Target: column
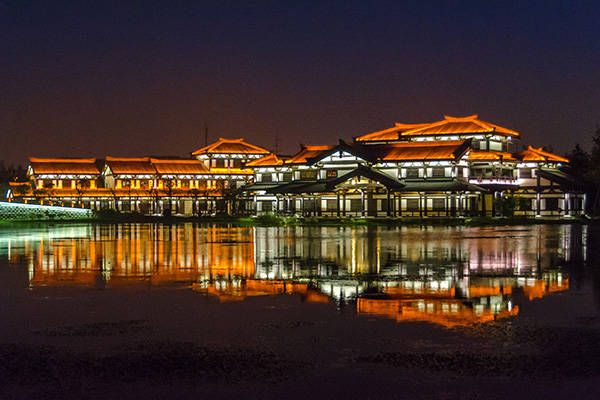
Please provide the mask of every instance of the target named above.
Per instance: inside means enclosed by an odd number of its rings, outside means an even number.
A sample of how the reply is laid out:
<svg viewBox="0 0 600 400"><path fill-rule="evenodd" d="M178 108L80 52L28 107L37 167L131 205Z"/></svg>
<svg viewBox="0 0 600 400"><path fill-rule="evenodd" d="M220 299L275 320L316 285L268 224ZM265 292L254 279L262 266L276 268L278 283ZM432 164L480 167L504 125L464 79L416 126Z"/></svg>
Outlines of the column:
<svg viewBox="0 0 600 400"><path fill-rule="evenodd" d="M339 219L341 210L340 199L340 195L339 191L336 192L337 202L337 216Z"/></svg>
<svg viewBox="0 0 600 400"><path fill-rule="evenodd" d="M390 191L388 188L387 193L387 216L390 217L391 215L391 209L392 205L391 200Z"/></svg>
<svg viewBox="0 0 600 400"><path fill-rule="evenodd" d="M565 204L564 208L565 212L565 217L569 217L570 215L570 195L569 193L565 193L564 198L564 204Z"/></svg>
<svg viewBox="0 0 600 400"><path fill-rule="evenodd" d="M361 214L364 218L365 214L365 195L363 190L361 190L361 205L362 210Z"/></svg>
<svg viewBox="0 0 600 400"><path fill-rule="evenodd" d="M480 193L479 195L481 203L481 216L484 217L486 216L486 206L485 195L484 193Z"/></svg>
<svg viewBox="0 0 600 400"><path fill-rule="evenodd" d="M445 193L445 216L448 217L449 217L449 198L448 193Z"/></svg>

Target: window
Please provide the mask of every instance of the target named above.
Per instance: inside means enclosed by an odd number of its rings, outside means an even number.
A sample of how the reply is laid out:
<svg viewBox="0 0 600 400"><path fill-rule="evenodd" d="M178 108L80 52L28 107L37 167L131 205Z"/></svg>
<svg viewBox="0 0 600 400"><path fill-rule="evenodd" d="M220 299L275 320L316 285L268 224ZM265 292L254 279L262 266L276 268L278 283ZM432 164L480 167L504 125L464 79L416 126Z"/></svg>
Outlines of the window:
<svg viewBox="0 0 600 400"><path fill-rule="evenodd" d="M444 177L445 175L445 168L441 167L435 167L433 168L432 169L432 177Z"/></svg>
<svg viewBox="0 0 600 400"><path fill-rule="evenodd" d="M519 170L519 174L520 178L532 178L532 170L529 168L523 168Z"/></svg>
<svg viewBox="0 0 600 400"><path fill-rule="evenodd" d="M494 151L502 151L502 143L494 141L490 141L489 144L489 150Z"/></svg>
<svg viewBox="0 0 600 400"><path fill-rule="evenodd" d="M406 207L408 211L418 211L419 209L419 199L407 199L407 207Z"/></svg>
<svg viewBox="0 0 600 400"><path fill-rule="evenodd" d="M261 207L262 211L267 212L271 212L273 209L273 202L271 201L261 201Z"/></svg>
<svg viewBox="0 0 600 400"><path fill-rule="evenodd" d="M221 168L225 167L225 160L223 159L212 159L211 162L211 166L214 168Z"/></svg>
<svg viewBox="0 0 600 400"><path fill-rule="evenodd" d="M583 210L582 209L582 199L577 197L578 198L571 198L571 209L575 211Z"/></svg>
<svg viewBox="0 0 600 400"><path fill-rule="evenodd" d="M300 179L303 180L312 180L316 179L317 175L317 171L315 170L302 170L304 171L300 171Z"/></svg>
<svg viewBox="0 0 600 400"><path fill-rule="evenodd" d="M433 210L436 211L444 211L445 209L445 199L443 198L433 198L432 201Z"/></svg>
<svg viewBox="0 0 600 400"><path fill-rule="evenodd" d="M292 180L292 172L284 172L282 175L282 179L284 182L288 182Z"/></svg>
<svg viewBox="0 0 600 400"><path fill-rule="evenodd" d="M272 174L270 173L265 173L261 175L261 182L272 182Z"/></svg>
<svg viewBox="0 0 600 400"><path fill-rule="evenodd" d="M418 178L419 176L419 172L418 168L408 168L406 171L406 178Z"/></svg>
<svg viewBox="0 0 600 400"><path fill-rule="evenodd" d="M380 201L380 210L386 212L388 211L388 201L387 199L383 199L381 200ZM392 200L390 199L390 201L394 201Z"/></svg>
<svg viewBox="0 0 600 400"><path fill-rule="evenodd" d="M305 199L304 202L304 207L305 211L310 212L315 212L319 210L320 208L320 200L310 199Z"/></svg>
<svg viewBox="0 0 600 400"><path fill-rule="evenodd" d="M523 211L530 211L534 208L532 206L535 199L532 199L519 197L518 199L517 197L517 206L518 210Z"/></svg>
<svg viewBox="0 0 600 400"><path fill-rule="evenodd" d="M546 199L545 200L545 209L549 211L554 211L558 210L558 198L548 198Z"/></svg>
<svg viewBox="0 0 600 400"><path fill-rule="evenodd" d="M337 199L327 199L326 202L326 207L327 211L336 211L338 208L338 203Z"/></svg>
<svg viewBox="0 0 600 400"><path fill-rule="evenodd" d="M337 170L327 170L326 177L329 178L336 178L337 176Z"/></svg>
<svg viewBox="0 0 600 400"><path fill-rule="evenodd" d="M360 199L350 199L350 210L353 212L361 212L363 209L362 204L362 200Z"/></svg>

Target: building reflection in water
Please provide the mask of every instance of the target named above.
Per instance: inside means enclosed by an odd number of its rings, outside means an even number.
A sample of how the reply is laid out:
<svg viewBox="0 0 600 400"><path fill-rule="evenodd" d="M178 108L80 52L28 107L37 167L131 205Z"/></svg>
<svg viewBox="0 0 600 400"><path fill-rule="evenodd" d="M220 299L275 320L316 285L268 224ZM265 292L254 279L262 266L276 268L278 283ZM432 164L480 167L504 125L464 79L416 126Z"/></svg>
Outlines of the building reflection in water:
<svg viewBox="0 0 600 400"><path fill-rule="evenodd" d="M587 227L576 225L544 225L520 227L445 228L385 227L287 227L265 228L208 226L188 223L173 225L149 224L93 225L59 225L25 232L10 230L0 232L0 256L7 255L9 262L28 265L30 287L74 285L105 288L139 286L181 287L216 296L220 301L242 300L250 296L293 293L310 302L332 302L355 306L359 315L376 316L402 321L425 321L449 327L493 320L518 314L519 302L532 300L569 288L569 280L559 267L573 260L585 260Z"/></svg>

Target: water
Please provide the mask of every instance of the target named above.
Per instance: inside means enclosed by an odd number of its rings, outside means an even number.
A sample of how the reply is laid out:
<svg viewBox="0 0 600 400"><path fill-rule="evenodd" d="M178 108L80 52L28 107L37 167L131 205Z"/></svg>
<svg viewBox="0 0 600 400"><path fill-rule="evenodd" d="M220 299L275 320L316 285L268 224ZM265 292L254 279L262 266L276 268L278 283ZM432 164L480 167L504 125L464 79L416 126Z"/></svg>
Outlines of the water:
<svg viewBox="0 0 600 400"><path fill-rule="evenodd" d="M311 303L334 304L340 313L358 318L382 318L402 323L418 321L451 328L517 317L524 304L573 290L586 279L579 273L586 265L591 238L590 227L583 225L541 225L502 227L244 227L203 225L189 223L176 225L146 224L104 225L100 224L38 225L0 229L0 271L8 269L15 272L3 278L1 286L32 293L49 288L80 288L74 296L83 300L94 291L178 289L190 291L216 300L220 303L241 302L251 297L270 296L273 301L286 301L291 296L306 305Z"/></svg>

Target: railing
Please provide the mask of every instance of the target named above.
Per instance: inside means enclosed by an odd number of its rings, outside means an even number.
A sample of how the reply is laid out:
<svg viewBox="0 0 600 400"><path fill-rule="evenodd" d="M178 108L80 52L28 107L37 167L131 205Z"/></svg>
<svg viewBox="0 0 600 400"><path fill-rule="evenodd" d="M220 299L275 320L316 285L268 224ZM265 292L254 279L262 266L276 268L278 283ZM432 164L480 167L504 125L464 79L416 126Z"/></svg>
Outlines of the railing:
<svg viewBox="0 0 600 400"><path fill-rule="evenodd" d="M468 178L470 183L475 184L489 184L512 185L517 185L517 178L512 177L498 176L488 176L490 177L482 176L472 176Z"/></svg>

